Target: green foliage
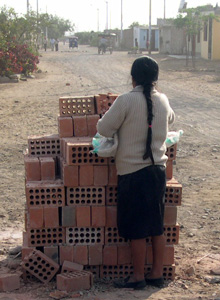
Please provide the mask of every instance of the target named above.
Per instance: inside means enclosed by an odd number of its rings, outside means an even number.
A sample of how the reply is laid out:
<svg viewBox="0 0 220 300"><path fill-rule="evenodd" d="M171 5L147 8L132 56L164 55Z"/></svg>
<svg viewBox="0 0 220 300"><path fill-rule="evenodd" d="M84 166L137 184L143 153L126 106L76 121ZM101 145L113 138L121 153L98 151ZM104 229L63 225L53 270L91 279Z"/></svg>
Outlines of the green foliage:
<svg viewBox="0 0 220 300"><path fill-rule="evenodd" d="M60 19L56 16L45 14L37 14L33 11L30 11L28 15L20 16L11 8L8 8L4 7L0 8L0 76L9 76L14 73L21 74L29 74L37 69L38 57L37 47L40 41L46 34L46 30L48 33L48 38L58 38L63 37L66 31L73 30L74 26L69 20Z"/></svg>
<svg viewBox="0 0 220 300"><path fill-rule="evenodd" d="M95 46L95 48L98 44L98 33L93 31L89 32L79 32L75 34L78 38L78 43L82 45L86 45Z"/></svg>
<svg viewBox="0 0 220 300"><path fill-rule="evenodd" d="M140 22L134 22L128 27L131 29L135 27L137 27L142 26L138 23Z"/></svg>

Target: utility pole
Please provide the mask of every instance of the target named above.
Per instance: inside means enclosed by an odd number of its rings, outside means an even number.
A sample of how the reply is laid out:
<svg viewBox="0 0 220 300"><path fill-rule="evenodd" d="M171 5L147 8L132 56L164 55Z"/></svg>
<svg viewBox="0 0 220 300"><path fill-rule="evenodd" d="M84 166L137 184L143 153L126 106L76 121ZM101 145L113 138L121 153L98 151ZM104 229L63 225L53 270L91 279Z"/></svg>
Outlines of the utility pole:
<svg viewBox="0 0 220 300"><path fill-rule="evenodd" d="M106 1L106 30L108 30L108 1Z"/></svg>
<svg viewBox="0 0 220 300"><path fill-rule="evenodd" d="M121 37L120 35L121 39L121 43L122 45L123 35L123 0L121 0Z"/></svg>
<svg viewBox="0 0 220 300"><path fill-rule="evenodd" d="M148 42L149 40L148 47L148 53L151 54L151 0L149 0L149 35Z"/></svg>
<svg viewBox="0 0 220 300"><path fill-rule="evenodd" d="M97 32L99 32L99 9L97 9Z"/></svg>
<svg viewBox="0 0 220 300"><path fill-rule="evenodd" d="M164 21L166 18L166 0L164 0Z"/></svg>
<svg viewBox="0 0 220 300"><path fill-rule="evenodd" d="M27 0L27 14L29 17L29 0Z"/></svg>

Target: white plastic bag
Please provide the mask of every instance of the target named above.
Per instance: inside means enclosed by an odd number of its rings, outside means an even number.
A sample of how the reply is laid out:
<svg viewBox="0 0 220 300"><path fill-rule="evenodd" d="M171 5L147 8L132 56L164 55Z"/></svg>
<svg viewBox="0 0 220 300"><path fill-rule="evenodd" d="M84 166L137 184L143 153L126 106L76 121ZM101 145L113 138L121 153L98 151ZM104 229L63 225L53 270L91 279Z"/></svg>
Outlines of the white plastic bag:
<svg viewBox="0 0 220 300"><path fill-rule="evenodd" d="M168 132L168 134L165 142L167 147L167 148L177 143L178 141L179 143L180 138L183 134L183 130L181 130L177 131L178 132L174 131Z"/></svg>
<svg viewBox="0 0 220 300"><path fill-rule="evenodd" d="M113 138L108 138L101 136L99 133L95 133L97 134L93 137L92 143L93 147L92 153L96 154L101 157L114 157L116 154L117 149L118 145L118 137L117 133L115 133Z"/></svg>

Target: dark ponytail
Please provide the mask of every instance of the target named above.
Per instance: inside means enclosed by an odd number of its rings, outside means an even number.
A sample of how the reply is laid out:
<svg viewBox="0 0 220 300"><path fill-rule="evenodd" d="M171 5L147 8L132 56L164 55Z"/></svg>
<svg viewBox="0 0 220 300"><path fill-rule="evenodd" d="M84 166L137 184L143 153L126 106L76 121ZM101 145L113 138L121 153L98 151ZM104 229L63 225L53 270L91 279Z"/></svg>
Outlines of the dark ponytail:
<svg viewBox="0 0 220 300"><path fill-rule="evenodd" d="M148 122L147 127L148 125L148 132L146 144L146 150L143 156L144 161L148 158L152 159L151 160L153 165L154 165L154 160L152 151L151 147L152 137L152 130L153 110L153 106L151 96L151 92L154 85L158 78L159 68L157 62L151 58L147 56L143 56L135 60L132 66L131 73L132 76L136 83L136 85L142 85L144 90L143 89L143 93L146 99L147 105L148 116L147 118Z"/></svg>

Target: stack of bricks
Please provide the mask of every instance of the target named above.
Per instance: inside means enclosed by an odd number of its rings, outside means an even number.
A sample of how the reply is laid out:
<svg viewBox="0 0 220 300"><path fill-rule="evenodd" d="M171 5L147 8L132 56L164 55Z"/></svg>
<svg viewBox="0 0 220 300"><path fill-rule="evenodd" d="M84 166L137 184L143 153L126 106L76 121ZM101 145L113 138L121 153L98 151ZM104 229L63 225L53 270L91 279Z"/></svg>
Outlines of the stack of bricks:
<svg viewBox="0 0 220 300"><path fill-rule="evenodd" d="M58 134L41 136L29 136L28 141L28 148L24 157L25 167L26 206L25 213L25 228L22 254L24 273L24 278L36 277L43 282L48 282L56 275L58 288L65 287L66 290L73 288L78 289L91 287L92 281L91 272L95 278L113 279L125 277L132 274L133 270L130 245L128 241L118 236L116 217L117 211L117 179L115 163L113 158L103 158L91 153L92 148L92 139L96 132L96 125L98 120L109 108L118 95L111 94L100 94L95 96L75 97L63 97L59 99ZM178 243L179 237L179 227L177 223L177 208L181 203L182 186L173 177L173 162L176 157L176 145L168 148L167 180L165 218L165 224L166 248L164 262L164 280L173 280L175 275L174 254L174 245ZM152 250L151 239L147 238L146 266L146 273L152 268ZM86 282L84 286L81 284L82 280Z"/></svg>

